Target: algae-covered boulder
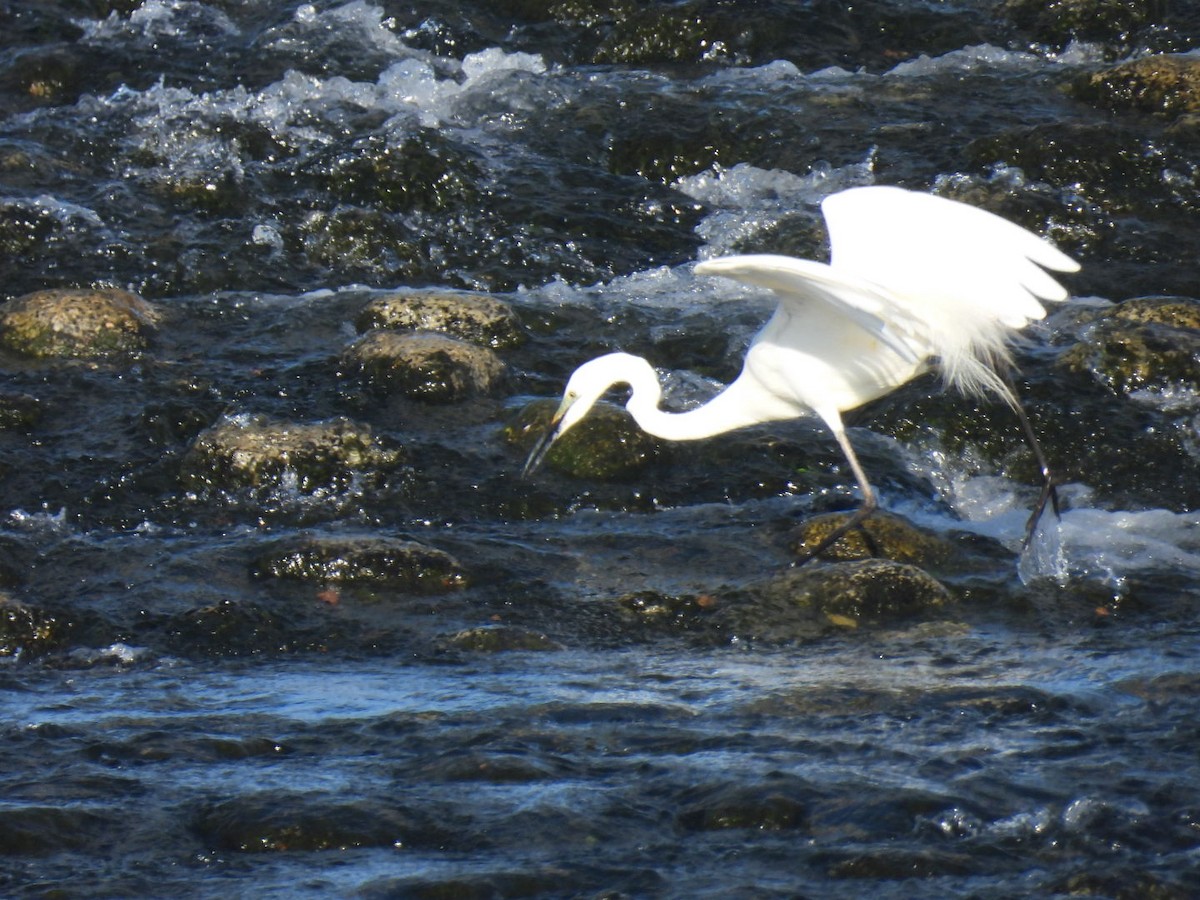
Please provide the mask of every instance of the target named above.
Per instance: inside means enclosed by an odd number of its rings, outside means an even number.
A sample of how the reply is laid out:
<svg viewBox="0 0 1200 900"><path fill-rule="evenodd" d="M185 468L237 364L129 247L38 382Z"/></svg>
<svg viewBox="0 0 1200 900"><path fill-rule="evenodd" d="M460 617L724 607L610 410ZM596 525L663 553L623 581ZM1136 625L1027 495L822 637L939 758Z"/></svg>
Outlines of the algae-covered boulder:
<svg viewBox="0 0 1200 900"><path fill-rule="evenodd" d="M98 359L135 353L146 349L160 314L158 308L132 293L118 289L100 288L96 289L54 289L39 291L16 298L0 309L0 344L26 356Z"/></svg>
<svg viewBox="0 0 1200 900"><path fill-rule="evenodd" d="M954 598L943 585L919 567L884 559L868 559L794 568L743 589L741 597L722 604L716 614L722 629L738 639L786 642L817 639L829 633L866 626L888 626L942 614Z"/></svg>
<svg viewBox="0 0 1200 900"><path fill-rule="evenodd" d="M254 566L256 574L260 576L339 584L362 584L384 586L422 594L437 594L461 588L467 584L467 577L461 564L450 554L414 541L382 537L309 536L273 547L259 557Z"/></svg>
<svg viewBox="0 0 1200 900"><path fill-rule="evenodd" d="M1137 111L1166 114L1173 116L1200 111L1200 57L1176 54L1161 54L1132 60L1110 68L1084 76L1075 82L1072 88L1074 95L1104 108L1120 111Z"/></svg>
<svg viewBox="0 0 1200 900"><path fill-rule="evenodd" d="M302 493L311 493L323 487L344 487L355 477L368 477L397 467L404 459L401 449L386 445L374 436L369 427L341 417L314 423L298 423L274 420L259 416L232 416L224 419L198 435L185 455L182 467L183 482L192 489L228 490L291 483Z"/></svg>
<svg viewBox="0 0 1200 900"><path fill-rule="evenodd" d="M953 553L953 545L933 533L918 528L899 516L884 512L876 512L857 527L846 533L820 554L823 558L841 561L881 557L900 562L925 566L944 561ZM851 513L838 512L814 516L801 523L792 534L794 553L804 555L844 523Z"/></svg>
<svg viewBox="0 0 1200 900"><path fill-rule="evenodd" d="M27 429L33 427L41 418L42 408L37 398L26 394L0 393L0 429Z"/></svg>
<svg viewBox="0 0 1200 900"><path fill-rule="evenodd" d="M411 333L377 329L369 332L347 348L342 359L344 372L357 375L369 390L383 394L398 393L429 402L453 402L472 396L487 394L496 389L505 374L505 364L488 348L444 335L427 332Z"/></svg>
<svg viewBox="0 0 1200 900"><path fill-rule="evenodd" d="M281 653L295 649L288 625L275 613L257 604L230 600L222 600L210 605L195 608L174 616L167 624L167 642L173 653L190 656L215 657L239 657Z"/></svg>
<svg viewBox="0 0 1200 900"><path fill-rule="evenodd" d="M545 457L545 463L555 471L576 477L606 480L630 477L643 469L654 460L657 454L657 442L640 429L627 410L601 401L596 404L584 419L555 442ZM504 434L508 443L525 453L531 451L535 443L545 431L558 405L557 401L537 400L525 406L505 427Z"/></svg>
<svg viewBox="0 0 1200 900"><path fill-rule="evenodd" d="M917 567L889 560L869 559L818 567L793 569L759 585L756 591L763 598L785 601L799 608L810 609L822 615L859 623L871 623L904 618L944 606L953 601L951 595L942 584Z"/></svg>
<svg viewBox="0 0 1200 900"><path fill-rule="evenodd" d="M1060 364L1072 372L1088 375L1115 392L1125 394L1140 390L1162 391L1182 387L1195 391L1200 389L1200 301L1189 298L1153 297L1128 300L1112 308L1061 359Z"/></svg>
<svg viewBox="0 0 1200 900"><path fill-rule="evenodd" d="M513 652L540 652L562 650L562 645L542 633L509 626L495 625L468 629L458 632L449 638L448 644L457 649L483 653Z"/></svg>
<svg viewBox="0 0 1200 900"><path fill-rule="evenodd" d="M19 603L0 592L0 658L15 656L34 656L56 648L64 642L69 624L57 616L36 608Z"/></svg>
<svg viewBox="0 0 1200 900"><path fill-rule="evenodd" d="M505 349L518 346L525 338L512 306L485 293L444 289L425 289L400 291L375 298L366 305L355 320L356 328L361 332L377 329L389 329L438 332L494 349Z"/></svg>

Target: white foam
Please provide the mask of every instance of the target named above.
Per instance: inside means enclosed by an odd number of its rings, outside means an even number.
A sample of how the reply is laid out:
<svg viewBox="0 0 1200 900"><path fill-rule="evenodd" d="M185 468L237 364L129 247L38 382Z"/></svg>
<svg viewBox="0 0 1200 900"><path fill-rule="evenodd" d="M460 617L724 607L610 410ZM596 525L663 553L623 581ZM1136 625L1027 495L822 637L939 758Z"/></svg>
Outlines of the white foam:
<svg viewBox="0 0 1200 900"><path fill-rule="evenodd" d="M726 169L718 166L696 175L678 179L673 186L678 190L712 209L695 231L708 245L702 258L730 253L751 237L808 208L817 216L816 205L823 197L836 191L873 182L873 156L869 156L864 162L846 167L818 166L803 176L779 169L762 169L745 163Z"/></svg>

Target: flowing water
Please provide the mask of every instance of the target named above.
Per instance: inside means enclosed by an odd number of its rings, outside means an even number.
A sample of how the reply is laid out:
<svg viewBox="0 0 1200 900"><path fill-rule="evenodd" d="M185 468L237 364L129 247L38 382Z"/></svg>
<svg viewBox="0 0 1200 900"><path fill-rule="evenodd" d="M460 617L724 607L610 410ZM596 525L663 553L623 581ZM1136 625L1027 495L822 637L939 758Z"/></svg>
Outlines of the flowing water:
<svg viewBox="0 0 1200 900"><path fill-rule="evenodd" d="M1107 40L1039 41L985 3L417 3L145 0L140 3L12 3L0 51L0 233L7 298L45 287L105 284L135 289L167 312L154 347L129 365L34 361L3 352L4 392L37 398L37 424L0 430L0 580L8 599L69 627L61 644L0 659L0 892L10 896L517 897L1193 896L1200 879L1200 550L1198 402L1186 385L1120 396L1057 366L1063 350L1089 332L1088 312L1140 294L1193 292L1200 189L1184 123L1110 114L1074 98L1069 83L1126 56L1191 49L1198 33L1181 20ZM926 618L798 635L764 621L705 618L752 581L788 566L785 534L800 514L850 504L854 485L816 422L786 423L670 450L641 478L520 480L521 452L504 442L503 424L533 397L556 396L573 365L615 346L653 357L677 406L699 402L732 376L771 299L692 277L694 259L750 249L822 258L819 199L843 187L893 182L985 203L1048 235L1084 264L1075 295L1021 351L1035 418L1066 475L1063 515L1021 554L1022 523L1035 492L1008 421L919 381L864 413L853 432L889 510L988 550L991 566L946 576L955 604ZM530 340L503 354L510 378L498 394L441 406L400 399L371 402L347 385L337 360L367 299L402 284L491 291L515 307ZM306 491L286 479L261 491L198 487L180 477L194 435L223 416L310 422L347 414L407 449L401 474ZM311 534L404 536L453 553L471 576L467 590L429 596L377 587L336 591L255 577L254 560L281 540ZM518 635L520 646L488 654L456 638L468 633ZM1146 183L1109 178L1117 157L1152 172ZM1022 167L1030 134L1054 152Z"/></svg>

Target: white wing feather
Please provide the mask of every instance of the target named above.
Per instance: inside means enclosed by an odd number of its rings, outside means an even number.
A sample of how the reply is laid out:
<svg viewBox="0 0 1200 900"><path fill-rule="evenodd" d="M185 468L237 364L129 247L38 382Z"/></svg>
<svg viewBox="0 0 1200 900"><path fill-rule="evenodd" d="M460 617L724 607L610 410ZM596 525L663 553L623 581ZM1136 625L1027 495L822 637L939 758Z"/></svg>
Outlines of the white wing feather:
<svg viewBox="0 0 1200 900"><path fill-rule="evenodd" d="M877 286L844 273L839 273L823 263L778 255L760 254L716 258L696 264L694 271L698 274L726 276L743 283L771 289L778 294L782 303L802 304L812 302L823 302L834 306L850 321L877 337L910 363L920 362L924 354L904 341L903 334L909 330L903 320L903 308Z"/></svg>
<svg viewBox="0 0 1200 900"><path fill-rule="evenodd" d="M1012 332L1046 316L1040 300L1065 301L1068 292L1044 269L1075 272L1080 266L1051 244L1019 226L986 211L947 199L888 186L853 188L827 197L821 205L830 232L831 264L766 255L719 258L697 265L699 274L720 274L777 291L784 303L826 302L841 310L850 321L876 335L904 357L937 358L946 382L970 393L994 392L1012 401L1011 393L995 369L1007 361Z"/></svg>

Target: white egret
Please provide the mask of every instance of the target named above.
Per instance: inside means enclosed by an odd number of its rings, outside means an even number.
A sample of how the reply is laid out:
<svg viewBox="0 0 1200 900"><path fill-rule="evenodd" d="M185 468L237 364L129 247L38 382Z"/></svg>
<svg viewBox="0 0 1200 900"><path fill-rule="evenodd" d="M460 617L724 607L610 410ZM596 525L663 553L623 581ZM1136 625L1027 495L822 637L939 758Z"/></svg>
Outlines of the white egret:
<svg viewBox="0 0 1200 900"><path fill-rule="evenodd" d="M822 202L832 250L829 264L775 255L749 255L710 259L695 266L696 274L723 276L775 291L779 306L748 349L740 376L706 405L678 414L659 409L662 392L656 372L645 359L623 353L607 354L583 364L570 376L562 402L525 464L526 475L537 467L554 441L576 424L611 387L625 383L633 389L626 407L643 431L668 440L693 440L760 423L793 418L813 411L827 424L848 462L862 494L862 506L800 562L813 558L877 509L877 498L847 436L841 414L887 394L930 369L939 369L946 385L975 396L997 395L1015 409L1045 477L1043 491L1025 529L1028 543L1048 497L1057 502L1048 466L1006 373L1011 367L1010 345L1019 329L1047 314L1040 300L1063 301L1068 292L1044 270L1075 272L1080 266L1044 239L992 213L949 199L887 186L856 187L830 196Z"/></svg>

